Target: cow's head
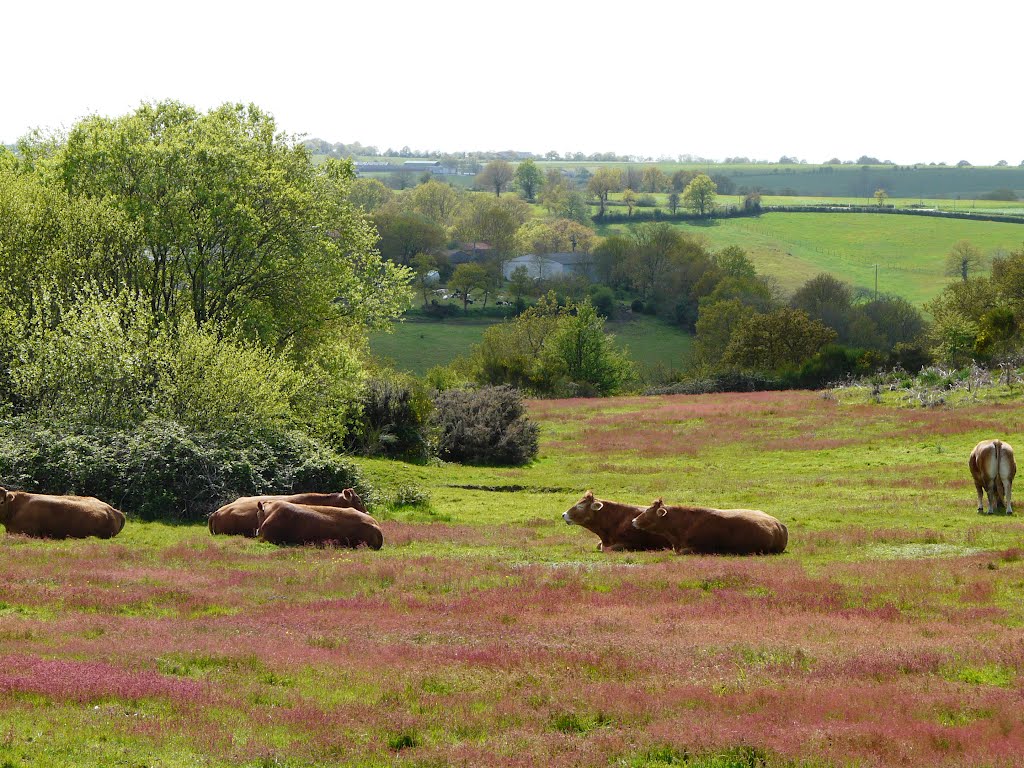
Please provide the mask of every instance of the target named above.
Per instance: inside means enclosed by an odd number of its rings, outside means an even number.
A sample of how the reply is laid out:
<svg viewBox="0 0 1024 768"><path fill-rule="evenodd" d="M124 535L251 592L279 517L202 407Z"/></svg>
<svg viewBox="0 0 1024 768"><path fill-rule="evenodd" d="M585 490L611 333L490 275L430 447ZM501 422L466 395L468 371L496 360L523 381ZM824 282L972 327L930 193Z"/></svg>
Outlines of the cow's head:
<svg viewBox="0 0 1024 768"><path fill-rule="evenodd" d="M268 516L267 503L258 500L257 505L257 532L262 527Z"/></svg>
<svg viewBox="0 0 1024 768"><path fill-rule="evenodd" d="M604 506L602 501L596 500L591 490L588 490L580 500L574 505L564 512L562 516L566 523L571 525L574 524L584 526L591 522Z"/></svg>
<svg viewBox="0 0 1024 768"><path fill-rule="evenodd" d="M361 511L365 511L365 507L361 497L357 494L353 488L346 488L341 493L342 497L350 507Z"/></svg>
<svg viewBox="0 0 1024 768"><path fill-rule="evenodd" d="M651 506L646 509L632 521L632 527L643 530L649 530L658 528L668 511L663 502L663 499L659 498L654 501Z"/></svg>
<svg viewBox="0 0 1024 768"><path fill-rule="evenodd" d="M15 499L14 494L8 491L4 488L0 487L0 522L6 523L10 518L13 507L13 503Z"/></svg>

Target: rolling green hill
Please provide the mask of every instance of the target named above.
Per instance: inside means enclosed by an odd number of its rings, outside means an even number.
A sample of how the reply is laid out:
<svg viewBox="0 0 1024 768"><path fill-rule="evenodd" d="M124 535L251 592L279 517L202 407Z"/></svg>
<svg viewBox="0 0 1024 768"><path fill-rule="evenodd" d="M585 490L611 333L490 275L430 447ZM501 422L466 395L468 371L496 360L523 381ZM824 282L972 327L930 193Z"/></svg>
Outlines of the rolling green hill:
<svg viewBox="0 0 1024 768"><path fill-rule="evenodd" d="M937 295L949 279L944 274L944 260L953 244L965 238L988 255L998 249L1019 249L1024 241L1024 225L926 217L828 213L767 213L758 217L712 220L698 224L682 223L675 224L688 233L703 238L713 250L735 244L747 250L760 273L775 277L784 289L793 290L820 272L829 272L861 289L874 290L875 267L878 263L878 292L900 295L919 305ZM601 234L625 231L629 225L614 224L601 228Z"/></svg>

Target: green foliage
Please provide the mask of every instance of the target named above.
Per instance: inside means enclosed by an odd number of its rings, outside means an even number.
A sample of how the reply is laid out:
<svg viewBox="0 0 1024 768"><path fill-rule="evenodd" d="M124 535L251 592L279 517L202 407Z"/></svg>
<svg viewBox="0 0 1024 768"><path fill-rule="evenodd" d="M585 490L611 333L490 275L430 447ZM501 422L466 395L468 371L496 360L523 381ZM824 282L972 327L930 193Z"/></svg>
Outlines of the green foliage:
<svg viewBox="0 0 1024 768"><path fill-rule="evenodd" d="M419 384L410 376L375 376L368 381L362 396L362 410L360 419L348 444L355 451L373 456L384 456L417 459L425 458L428 450L427 437L427 426L431 409L431 403Z"/></svg>
<svg viewBox="0 0 1024 768"><path fill-rule="evenodd" d="M239 496L266 493L283 493L355 487L366 500L373 491L362 481L357 468L320 443L292 430L270 429L240 433L229 430L205 435L174 421L151 419L130 430L51 424L25 419L0 421L0 485L43 493L71 493L96 496L123 510L128 516L145 520L200 521L220 505Z"/></svg>
<svg viewBox="0 0 1024 768"><path fill-rule="evenodd" d="M532 201L539 190L544 180L544 176L533 160L527 159L516 166L514 174L514 180L517 187L526 199Z"/></svg>
<svg viewBox="0 0 1024 768"><path fill-rule="evenodd" d="M549 295L513 320L487 329L480 344L474 349L473 368L478 382L490 385L508 384L539 395L608 395L620 391L633 372L627 353L617 348L612 337L605 333L604 322L588 298L579 304L560 308L553 294Z"/></svg>
<svg viewBox="0 0 1024 768"><path fill-rule="evenodd" d="M714 209L717 186L711 178L704 174L699 174L690 181L683 192L683 204L701 216L708 214Z"/></svg>
<svg viewBox="0 0 1024 768"><path fill-rule="evenodd" d="M441 459L471 464L519 465L527 463L535 458L538 450L539 427L527 417L520 393L512 387L483 387L479 391L451 390L440 393L435 399L434 423L436 430L436 452Z"/></svg>
<svg viewBox="0 0 1024 768"><path fill-rule="evenodd" d="M743 319L734 330L722 359L725 364L761 371L776 371L784 368L799 366L836 337L835 331L816 320L812 320L804 311L787 308L783 308L765 315L755 315Z"/></svg>

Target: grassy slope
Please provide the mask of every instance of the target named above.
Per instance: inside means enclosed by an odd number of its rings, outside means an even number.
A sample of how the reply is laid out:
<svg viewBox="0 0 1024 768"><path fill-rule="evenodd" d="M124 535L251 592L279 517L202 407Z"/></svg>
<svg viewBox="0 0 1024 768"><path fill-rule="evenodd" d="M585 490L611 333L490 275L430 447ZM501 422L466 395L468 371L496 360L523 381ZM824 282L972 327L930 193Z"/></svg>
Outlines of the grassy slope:
<svg viewBox="0 0 1024 768"><path fill-rule="evenodd" d="M969 448L979 437L1024 430L1024 412L1015 404L926 411L843 404L810 392L543 402L530 405L542 425L541 458L525 469L363 462L386 493L413 482L431 493L429 506L370 510L382 519L387 541L381 552L276 548L233 538L210 538L203 528L133 523L113 542L53 542L1 539L0 724L0 761L13 766L264 765L691 765L681 755L748 750L691 764L721 768L758 764L757 755L780 756L787 765L948 765L1015 764L1024 730L1019 714L1024 606L1024 528L1015 518L979 517L965 464ZM654 498L764 508L790 526L790 551L772 558L678 557L663 553L602 554L592 533L564 525L559 516L589 486L605 497L645 503Z"/></svg>
<svg viewBox="0 0 1024 768"><path fill-rule="evenodd" d="M395 325L394 332L374 334L371 338L371 349L377 355L392 361L398 369L421 375L433 366L445 364L469 351L471 346L479 342L485 329L495 321L491 319L475 319L471 317L441 321L408 319ZM620 346L627 348L632 359L643 369L658 363L678 369L689 353L693 337L657 319L642 316L631 322L609 324L607 330L613 334Z"/></svg>
<svg viewBox="0 0 1024 768"><path fill-rule="evenodd" d="M1024 225L907 216L801 213L769 213L756 218L714 220L698 225L683 223L676 225L685 231L705 239L712 250L736 244L747 250L760 273L774 276L784 288L792 290L820 272L829 272L859 287L874 290L874 264L878 264L879 291L902 295L917 305L937 295L948 280L943 274L945 257L953 244L965 238L986 253L998 248L1019 249L1024 241ZM602 234L626 229L623 224L604 227Z"/></svg>

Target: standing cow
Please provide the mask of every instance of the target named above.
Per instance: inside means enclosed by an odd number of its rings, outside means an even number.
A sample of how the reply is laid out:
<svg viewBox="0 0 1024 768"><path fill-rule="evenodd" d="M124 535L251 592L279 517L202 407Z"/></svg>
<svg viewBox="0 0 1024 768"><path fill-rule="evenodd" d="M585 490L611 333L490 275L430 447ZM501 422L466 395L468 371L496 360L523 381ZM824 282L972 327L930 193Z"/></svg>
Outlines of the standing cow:
<svg viewBox="0 0 1024 768"><path fill-rule="evenodd" d="M351 508L365 513L366 509L361 498L351 487L340 492L328 493L309 492L290 495L273 495L242 497L221 507L211 514L208 519L208 527L211 534L236 535L255 537L259 524L257 518L257 503L277 500L300 504L347 508Z"/></svg>
<svg viewBox="0 0 1024 768"><path fill-rule="evenodd" d="M110 538L117 535L124 527L126 518L124 514L110 505L93 497L36 494L0 488L0 521L6 528L8 534L22 534L34 537L59 539L89 537Z"/></svg>
<svg viewBox="0 0 1024 768"><path fill-rule="evenodd" d="M975 484L978 498L977 512L983 513L983 493L987 492L989 504L988 513L993 514L998 506L1005 505L1006 513L1012 515L1012 482L1016 472L1016 467L1013 449L1010 444L997 439L980 441L971 452L969 460L969 468Z"/></svg>
<svg viewBox="0 0 1024 768"><path fill-rule="evenodd" d="M669 540L676 553L763 554L784 552L788 543L788 529L782 522L760 510L739 509L727 510L689 506L667 506L659 499L632 521L633 526L641 530L659 534Z"/></svg>
<svg viewBox="0 0 1024 768"><path fill-rule="evenodd" d="M563 513L562 517L567 524L581 526L599 536L600 540L597 550L606 551L669 549L670 543L660 535L637 529L631 525L633 519L643 511L643 507L595 498L593 492L588 490L578 502Z"/></svg>

